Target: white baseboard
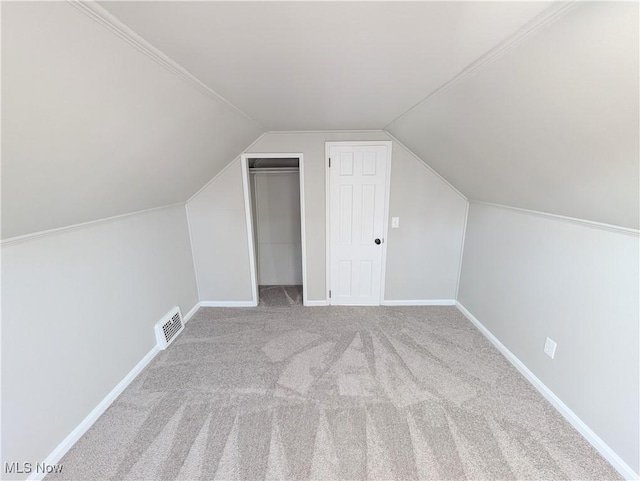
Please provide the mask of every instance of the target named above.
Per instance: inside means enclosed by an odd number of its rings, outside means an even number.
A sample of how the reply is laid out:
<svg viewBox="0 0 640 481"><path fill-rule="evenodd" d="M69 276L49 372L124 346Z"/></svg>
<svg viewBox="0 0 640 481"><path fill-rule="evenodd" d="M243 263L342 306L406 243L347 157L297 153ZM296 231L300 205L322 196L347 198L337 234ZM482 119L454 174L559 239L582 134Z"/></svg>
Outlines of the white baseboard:
<svg viewBox="0 0 640 481"><path fill-rule="evenodd" d="M43 462L45 465L55 465L69 450L87 431L136 377L154 358L160 351L156 344L138 363L112 390L54 450ZM28 478L28 481L42 480L47 473L39 473L35 472Z"/></svg>
<svg viewBox="0 0 640 481"><path fill-rule="evenodd" d="M199 302L195 304L195 305L191 310L187 312L187 314L183 316L183 323L186 324L193 316L196 313L200 307L201 303Z"/></svg>
<svg viewBox="0 0 640 481"><path fill-rule="evenodd" d="M329 304L330 303L326 300L306 300L308 301L304 302L304 306L312 307L321 306L328 306Z"/></svg>
<svg viewBox="0 0 640 481"><path fill-rule="evenodd" d="M383 300L380 305L385 306L454 306L457 302L452 299L438 299L436 300ZM311 307L316 306L329 306L330 304L328 300L308 300L303 305Z"/></svg>
<svg viewBox="0 0 640 481"><path fill-rule="evenodd" d="M201 301L199 304L200 307L257 307L257 302L250 300L248 301Z"/></svg>
<svg viewBox="0 0 640 481"><path fill-rule="evenodd" d="M381 303L382 306L452 306L456 305L456 301L452 299L437 299L433 300L383 300Z"/></svg>
<svg viewBox="0 0 640 481"><path fill-rule="evenodd" d="M630 481L636 481L640 479L640 476L628 465L594 432L538 378L507 348L474 316L460 303L456 301L456 306L507 359L556 409L624 478Z"/></svg>

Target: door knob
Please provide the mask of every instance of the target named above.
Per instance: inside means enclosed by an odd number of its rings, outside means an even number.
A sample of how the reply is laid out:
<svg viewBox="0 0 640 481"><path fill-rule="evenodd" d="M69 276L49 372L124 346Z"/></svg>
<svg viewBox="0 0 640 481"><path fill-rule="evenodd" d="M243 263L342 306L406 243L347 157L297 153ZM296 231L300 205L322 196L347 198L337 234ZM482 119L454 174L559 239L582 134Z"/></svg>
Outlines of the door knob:
<svg viewBox="0 0 640 481"><path fill-rule="evenodd" d="M381 239L377 238L376 238L374 242L376 243L374 244L380 245L381 243Z"/></svg>

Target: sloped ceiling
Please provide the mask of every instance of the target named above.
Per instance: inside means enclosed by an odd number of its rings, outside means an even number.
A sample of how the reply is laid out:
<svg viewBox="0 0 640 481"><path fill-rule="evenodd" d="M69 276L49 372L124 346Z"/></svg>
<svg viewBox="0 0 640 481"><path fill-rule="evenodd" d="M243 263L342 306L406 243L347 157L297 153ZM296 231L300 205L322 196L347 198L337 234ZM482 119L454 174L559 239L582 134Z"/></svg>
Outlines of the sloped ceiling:
<svg viewBox="0 0 640 481"><path fill-rule="evenodd" d="M386 128L469 198L637 229L639 222L639 70L638 3L585 2L577 5L557 21L545 27L478 71L428 99L419 106Z"/></svg>
<svg viewBox="0 0 640 481"><path fill-rule="evenodd" d="M160 65L66 2L2 2L2 238L7 238L185 201L257 137L264 130L227 103L205 94Z"/></svg>
<svg viewBox="0 0 640 481"><path fill-rule="evenodd" d="M203 82L213 95L209 95L153 60L67 2L2 3L2 106L3 110L2 177L2 236L6 238L184 201L208 181L264 130L387 129L470 198L629 227L638 228L638 3L584 2L567 9L565 3L525 2L100 2L108 11ZM516 45L504 41L525 31L530 33ZM568 11L549 23L549 12Z"/></svg>
<svg viewBox="0 0 640 481"><path fill-rule="evenodd" d="M191 2L128 2L100 2L106 9L201 80L270 130L381 129L477 58L548 7L546 2Z"/></svg>

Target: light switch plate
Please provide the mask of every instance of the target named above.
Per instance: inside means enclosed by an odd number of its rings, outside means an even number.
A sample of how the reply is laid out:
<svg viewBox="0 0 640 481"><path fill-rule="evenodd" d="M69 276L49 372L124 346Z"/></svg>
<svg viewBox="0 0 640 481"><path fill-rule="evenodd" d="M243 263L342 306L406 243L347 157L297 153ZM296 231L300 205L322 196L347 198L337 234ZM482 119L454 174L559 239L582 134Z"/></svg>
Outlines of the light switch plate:
<svg viewBox="0 0 640 481"><path fill-rule="evenodd" d="M399 217L392 217L392 228L399 228Z"/></svg>
<svg viewBox="0 0 640 481"><path fill-rule="evenodd" d="M546 340L544 348L544 352L552 359L554 359L557 343L551 339L547 337Z"/></svg>

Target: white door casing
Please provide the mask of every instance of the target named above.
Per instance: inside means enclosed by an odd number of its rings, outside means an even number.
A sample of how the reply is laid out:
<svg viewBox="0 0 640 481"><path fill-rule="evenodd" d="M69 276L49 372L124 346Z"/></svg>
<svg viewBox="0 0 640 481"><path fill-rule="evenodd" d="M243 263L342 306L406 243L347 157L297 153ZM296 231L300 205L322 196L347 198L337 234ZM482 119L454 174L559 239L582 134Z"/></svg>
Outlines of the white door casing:
<svg viewBox="0 0 640 481"><path fill-rule="evenodd" d="M329 244L328 267L329 303L335 305L380 305L384 292L384 264L386 248L388 197L391 151L391 142L339 142L327 144L328 163L328 216Z"/></svg>

